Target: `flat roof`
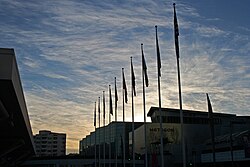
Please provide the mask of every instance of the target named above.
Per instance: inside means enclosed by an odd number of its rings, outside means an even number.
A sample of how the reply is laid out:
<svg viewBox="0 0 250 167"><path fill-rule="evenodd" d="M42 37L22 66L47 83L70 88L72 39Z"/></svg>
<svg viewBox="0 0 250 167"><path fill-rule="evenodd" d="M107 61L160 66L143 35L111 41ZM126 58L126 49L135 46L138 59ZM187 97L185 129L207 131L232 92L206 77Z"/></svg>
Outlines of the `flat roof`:
<svg viewBox="0 0 250 167"><path fill-rule="evenodd" d="M206 111L190 110L186 110L184 109L182 110L184 114L186 113L195 114L204 115L208 115L208 112ZM213 112L214 117L215 116L226 117L233 117L237 115L235 114L231 114L223 113ZM168 108L161 108L161 111L164 112L168 112L179 113L180 109ZM151 107L148 113L147 112L147 116L151 117L155 111L159 111L159 107Z"/></svg>

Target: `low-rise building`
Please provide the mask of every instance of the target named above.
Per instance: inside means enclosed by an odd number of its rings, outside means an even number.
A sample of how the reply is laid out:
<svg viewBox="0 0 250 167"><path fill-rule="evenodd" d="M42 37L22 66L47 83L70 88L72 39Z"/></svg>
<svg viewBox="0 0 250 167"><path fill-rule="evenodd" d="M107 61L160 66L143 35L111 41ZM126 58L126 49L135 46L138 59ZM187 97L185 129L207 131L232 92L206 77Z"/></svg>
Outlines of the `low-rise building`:
<svg viewBox="0 0 250 167"><path fill-rule="evenodd" d="M213 115L213 119L215 139L215 152L218 165L226 166L230 165L233 158L233 164L243 166L250 162L250 136L250 116L239 116L233 114L214 112ZM186 157L186 165L200 167L212 165L212 152L210 120L206 111L183 110L183 126L185 143ZM114 160L115 146L117 147L118 162L122 162L122 143L125 142L126 157L126 161L131 160L132 152L132 133L131 122L113 122L104 127L98 128L80 142L80 153L90 158L94 158L95 148L95 138L96 136L97 159L98 161L99 149L99 142L100 144L100 158L103 159L103 143L106 143L106 155L108 155L108 151L109 143L111 143L111 159ZM183 154L182 151L180 115L180 110L171 108L161 108L163 135L163 142L164 164L169 167L182 166L182 159ZM147 116L151 117L151 122L143 123L138 123L135 127L135 150L136 160L144 159L146 152L144 139L145 133L144 128L146 124L147 152L148 164L153 164L157 167L160 163L160 113L158 107L151 107L147 115ZM105 141L103 134L104 128L106 131ZM125 128L126 124L129 128ZM136 164L136 166L140 166L140 164ZM111 132L111 137L108 136ZM125 138L122 136L125 134Z"/></svg>
<svg viewBox="0 0 250 167"><path fill-rule="evenodd" d="M36 134L34 137L35 147L37 156L60 156L65 155L66 151L66 134L62 133L55 133L50 131L44 130L40 131L39 130L39 134Z"/></svg>
<svg viewBox="0 0 250 167"><path fill-rule="evenodd" d="M233 114L214 112L213 115L213 119L215 139L215 145L216 163L221 165L220 163L226 163L231 164L231 152L235 156L234 163L241 166L249 162L248 154L247 152L248 146L242 142L248 137L250 126L250 116L238 116ZM209 121L208 112L203 111L183 110L183 126L186 155L186 164L192 166L199 166L210 165L213 163L212 156L211 131ZM181 126L180 121L180 109L162 108L162 116L164 157L166 166L182 166ZM147 123L147 144L149 159L152 163L160 163L160 113L158 107L151 107L147 115L151 117L152 123ZM145 154L144 143L144 125L143 125L135 130L135 151L139 154ZM157 159L153 159L156 154ZM240 155L238 155L240 151Z"/></svg>
<svg viewBox="0 0 250 167"><path fill-rule="evenodd" d="M111 122L111 123L107 125L104 127L97 128L96 131L92 132L84 138L79 142L79 149L80 155L81 155L85 158L95 158L95 143L96 145L96 151L97 159L99 159L99 152L100 154L100 159L104 159L104 155L107 160L109 157L109 150L111 153L110 158L113 159L113 164L117 155L118 163L121 165L123 158L123 157L125 153L126 164L130 164L132 162L128 160L131 159L130 151L129 146L129 133L132 129L132 122ZM141 122L135 122L134 125L135 125L135 129L139 127L144 123Z"/></svg>

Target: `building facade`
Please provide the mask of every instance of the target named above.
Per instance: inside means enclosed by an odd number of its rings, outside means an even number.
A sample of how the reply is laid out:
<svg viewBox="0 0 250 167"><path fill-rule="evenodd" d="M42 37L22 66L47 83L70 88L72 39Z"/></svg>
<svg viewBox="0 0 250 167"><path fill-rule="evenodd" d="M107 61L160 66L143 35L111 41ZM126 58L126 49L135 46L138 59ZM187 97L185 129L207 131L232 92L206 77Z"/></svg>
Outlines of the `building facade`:
<svg viewBox="0 0 250 167"><path fill-rule="evenodd" d="M231 154L235 155L235 164L242 166L245 164L250 163L249 154L246 152L249 147L246 146L243 141L248 139L250 127L250 116L239 116L232 114L214 112L213 117L215 140L215 151L217 160L216 163L227 163L231 165ZM192 166L208 166L213 163L212 156L211 130L209 122L208 112L188 110L183 110L183 118L184 122L183 127L186 152L186 164ZM164 157L166 166L182 166L182 153L181 136L180 113L179 109L166 108L162 108L163 131ZM150 163L155 163L152 157L155 155L158 157L156 161L160 162L160 134L160 124L159 126L160 115L158 107L151 107L147 115L151 118L152 123L147 123L147 143L149 158ZM135 141L136 152L140 154L146 154L142 146L144 146L144 124L135 131L136 140ZM227 155L229 157L220 157L223 155ZM241 155L239 159L239 151Z"/></svg>
<svg viewBox="0 0 250 167"><path fill-rule="evenodd" d="M39 130L39 134L36 134L34 137L35 147L36 151L36 155L40 157L41 156L62 156L66 154L66 134L62 133L55 133L50 131L44 130L40 131Z"/></svg>
<svg viewBox="0 0 250 167"><path fill-rule="evenodd" d="M214 112L213 115L215 142L215 150L218 165L231 164L232 154L233 156L235 165L243 166L246 164L250 163L250 116L238 116L235 114L231 114ZM183 126L186 155L186 166L194 166L198 167L203 166L211 166L213 162L212 157L211 131L210 124L210 120L208 116L208 112L203 111L183 110L183 118L184 122ZM95 136L96 138L97 158L98 160L99 146L100 146L101 159L103 159L103 147L105 142L106 149L105 153L107 159L109 154L108 149L111 142L111 150L112 154L111 159L114 159L115 148L117 147L118 160L122 158L122 143L125 142L126 160L131 160L132 150L132 141L131 122L113 122L105 127L97 128L95 132L91 132L88 136L80 141L80 153L89 158L94 158L95 148ZM147 115L149 117L151 117L151 122L143 123L137 123L135 130L135 152L137 160L144 158L146 153L145 150L144 135L145 137L144 127L146 126L147 149L148 161L149 166L160 166L160 115L158 107L151 107ZM179 109L166 108L162 108L163 131L164 165L170 167L182 166L182 154L180 114ZM106 133L104 140L104 129ZM230 136L232 136L232 140L230 140Z"/></svg>
<svg viewBox="0 0 250 167"><path fill-rule="evenodd" d="M132 129L132 123L130 122L111 122L111 123L107 125L104 127L97 128L95 132L92 132L84 138L79 142L79 150L80 154L86 158L94 158L95 156L95 142L96 144L96 154L98 159L99 157L99 150L100 152L100 158L104 160L104 154L106 159L110 158L109 157L109 150L111 153L111 159L115 159L115 158L117 154L117 158L121 164L124 151L127 162L130 158L129 141L129 133ZM143 123L139 122L135 122L135 129L141 126ZM95 139L96 136L96 141Z"/></svg>

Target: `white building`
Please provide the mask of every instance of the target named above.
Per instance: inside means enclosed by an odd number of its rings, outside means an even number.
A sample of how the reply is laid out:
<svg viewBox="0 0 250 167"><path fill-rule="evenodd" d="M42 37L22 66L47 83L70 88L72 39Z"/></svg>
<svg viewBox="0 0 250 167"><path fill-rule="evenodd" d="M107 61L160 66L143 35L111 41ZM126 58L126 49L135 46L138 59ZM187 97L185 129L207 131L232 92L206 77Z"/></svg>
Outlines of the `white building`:
<svg viewBox="0 0 250 167"><path fill-rule="evenodd" d="M35 147L37 156L60 156L65 155L66 151L66 134L62 133L55 133L50 131L44 130L40 131L39 130L39 134L36 134L34 137Z"/></svg>

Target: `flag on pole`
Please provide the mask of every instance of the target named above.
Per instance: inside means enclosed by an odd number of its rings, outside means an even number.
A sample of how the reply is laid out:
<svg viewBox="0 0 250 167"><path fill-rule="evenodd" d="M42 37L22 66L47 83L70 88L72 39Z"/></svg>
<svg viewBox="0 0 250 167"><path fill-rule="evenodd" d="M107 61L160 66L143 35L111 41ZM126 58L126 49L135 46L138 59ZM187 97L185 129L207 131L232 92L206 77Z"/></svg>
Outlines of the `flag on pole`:
<svg viewBox="0 0 250 167"><path fill-rule="evenodd" d="M213 165L215 166L216 161L215 150L215 141L214 128L213 113L213 111L212 106L208 95L206 92L208 107L208 115L210 124L211 138L212 144L213 160Z"/></svg>
<svg viewBox="0 0 250 167"><path fill-rule="evenodd" d="M161 102L160 84L161 70L161 66L160 51L158 41L157 26L155 26L156 32L156 46L157 56L157 60L158 76L158 87L159 101L159 105L160 121L160 144L161 142L160 147L160 153L161 157L160 155L161 161L161 167L164 167L164 158L163 143L164 145L163 140L163 136L162 119Z"/></svg>
<svg viewBox="0 0 250 167"><path fill-rule="evenodd" d="M178 24L176 12L175 7L175 3L173 4L174 8L174 29L175 41L176 55L178 59L179 57L179 44L178 39L179 33Z"/></svg>
<svg viewBox="0 0 250 167"><path fill-rule="evenodd" d="M207 98L208 108L209 118L212 119L213 117L212 113L213 113L212 107L208 94L206 93Z"/></svg>
<svg viewBox="0 0 250 167"><path fill-rule="evenodd" d="M98 114L99 122L99 129L100 127L100 111L101 113L100 108L100 97L98 97L98 110L99 116ZM100 158L101 160L100 155L100 130L99 132L99 143L98 141L99 145L98 157L99 163L99 167L100 165Z"/></svg>
<svg viewBox="0 0 250 167"><path fill-rule="evenodd" d="M100 108L100 97L98 97L98 112L100 116L100 111L101 113Z"/></svg>
<svg viewBox="0 0 250 167"><path fill-rule="evenodd" d="M105 121L105 91L103 91L103 117Z"/></svg>
<svg viewBox="0 0 250 167"><path fill-rule="evenodd" d="M142 57L142 61L143 71L145 78L145 82L147 88L149 85L148 77L147 72L147 67L144 55L143 48L143 44L141 44Z"/></svg>
<svg viewBox="0 0 250 167"><path fill-rule="evenodd" d="M131 63L132 77L132 82L133 92L134 96L136 96L135 83L135 76L133 68L132 57L131 58Z"/></svg>
<svg viewBox="0 0 250 167"><path fill-rule="evenodd" d="M94 114L94 122L95 132L96 130L96 103L95 101ZM96 152L96 132L95 135L95 167L97 166L96 159L97 159L96 154L97 150Z"/></svg>
<svg viewBox="0 0 250 167"><path fill-rule="evenodd" d="M95 101L94 114L94 126L96 126L96 103Z"/></svg>
<svg viewBox="0 0 250 167"><path fill-rule="evenodd" d="M214 128L213 115L213 111L212 107L208 94L206 93L207 98L208 110L208 115L210 122L210 126L212 131L211 132L213 137L214 133L213 135L214 131L213 133L214 129L212 128Z"/></svg>
<svg viewBox="0 0 250 167"><path fill-rule="evenodd" d="M110 105L109 106L110 114L113 115L112 100L111 89L111 85L109 85L109 96L110 104L109 102Z"/></svg>
<svg viewBox="0 0 250 167"><path fill-rule="evenodd" d="M148 167L148 156L147 139L147 133L146 116L146 101L145 88L145 84L147 88L149 84L148 82L147 69L147 68L145 59L143 49L143 44L141 44L142 60L142 76L143 92L143 102L144 118L144 135L145 151L145 157L144 164L145 162L144 166L147 167ZM144 81L145 79L145 83L144 85Z"/></svg>
<svg viewBox="0 0 250 167"><path fill-rule="evenodd" d="M161 76L161 63L160 52L158 40L157 27L158 26L155 26L156 32L156 42L157 56L157 63L158 71L158 75Z"/></svg>
<svg viewBox="0 0 250 167"><path fill-rule="evenodd" d="M127 103L128 102L127 91L126 83L125 78L124 72L124 68L122 68L123 80L123 89L125 93L125 103Z"/></svg>
<svg viewBox="0 0 250 167"><path fill-rule="evenodd" d="M116 84L116 76L115 79L115 110L117 110L117 108L118 96Z"/></svg>

